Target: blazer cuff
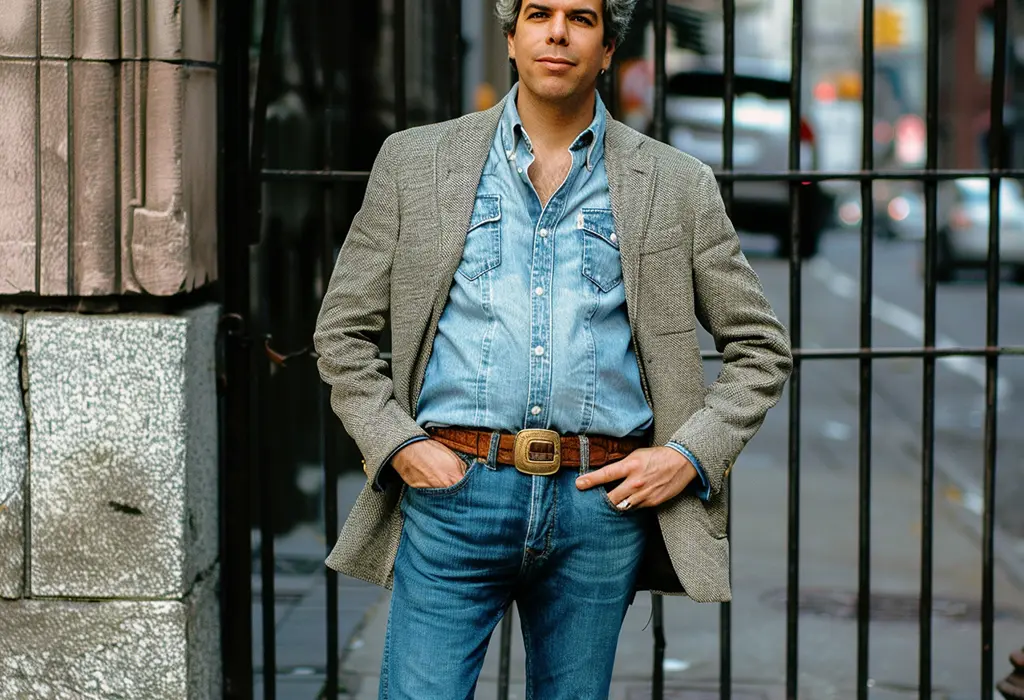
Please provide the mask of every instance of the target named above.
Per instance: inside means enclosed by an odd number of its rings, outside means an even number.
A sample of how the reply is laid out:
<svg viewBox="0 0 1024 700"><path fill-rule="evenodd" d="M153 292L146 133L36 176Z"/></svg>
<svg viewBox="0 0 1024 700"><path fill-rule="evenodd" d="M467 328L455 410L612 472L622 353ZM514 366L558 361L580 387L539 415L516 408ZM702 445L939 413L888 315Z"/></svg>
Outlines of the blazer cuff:
<svg viewBox="0 0 1024 700"><path fill-rule="evenodd" d="M706 501L710 498L711 492L710 482L699 460L682 444L674 441L669 441L666 446L677 451L685 457L695 468L701 483L701 487L698 493L698 497L702 500Z"/></svg>
<svg viewBox="0 0 1024 700"><path fill-rule="evenodd" d="M430 438L421 435L412 438L404 442L391 452L383 462L380 469L377 472L376 477L373 482L373 489L379 492L384 492L387 483L397 475L392 465L392 459L404 448L409 445Z"/></svg>

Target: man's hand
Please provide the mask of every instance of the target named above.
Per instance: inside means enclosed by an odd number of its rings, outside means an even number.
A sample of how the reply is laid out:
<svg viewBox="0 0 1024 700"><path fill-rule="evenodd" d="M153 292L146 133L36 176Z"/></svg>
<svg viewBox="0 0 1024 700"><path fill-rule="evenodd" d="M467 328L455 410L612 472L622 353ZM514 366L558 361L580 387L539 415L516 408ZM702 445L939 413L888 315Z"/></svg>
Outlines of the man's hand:
<svg viewBox="0 0 1024 700"><path fill-rule="evenodd" d="M612 463L578 478L575 483L581 491L603 484L624 479L622 483L609 492L609 500L622 510L640 507L652 507L664 503L679 494L698 476L696 467L679 452L669 447L640 448L620 461Z"/></svg>
<svg viewBox="0 0 1024 700"><path fill-rule="evenodd" d="M415 442L401 449L392 460L392 466L407 485L413 488L445 488L454 484L461 480L466 470L465 462L450 449L436 441L427 439Z"/></svg>

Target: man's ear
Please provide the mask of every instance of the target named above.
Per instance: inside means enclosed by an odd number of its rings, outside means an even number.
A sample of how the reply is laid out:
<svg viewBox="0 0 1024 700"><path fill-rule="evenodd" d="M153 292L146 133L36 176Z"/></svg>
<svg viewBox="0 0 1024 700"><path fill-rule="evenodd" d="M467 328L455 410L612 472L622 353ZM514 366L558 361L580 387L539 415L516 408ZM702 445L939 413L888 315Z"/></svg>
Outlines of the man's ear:
<svg viewBox="0 0 1024 700"><path fill-rule="evenodd" d="M616 46L615 42L611 41L605 45L605 55L603 61L602 68L607 71L611 65Z"/></svg>

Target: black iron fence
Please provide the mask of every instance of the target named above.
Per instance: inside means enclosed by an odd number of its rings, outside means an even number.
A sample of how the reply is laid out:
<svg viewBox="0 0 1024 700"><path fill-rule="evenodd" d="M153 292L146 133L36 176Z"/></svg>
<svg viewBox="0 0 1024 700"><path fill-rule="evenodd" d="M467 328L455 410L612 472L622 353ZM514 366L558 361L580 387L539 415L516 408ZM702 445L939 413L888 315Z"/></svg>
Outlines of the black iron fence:
<svg viewBox="0 0 1024 700"><path fill-rule="evenodd" d="M459 115L463 102L460 0L341 3L331 0L228 0L221 4L222 54L221 126L222 162L222 269L225 310L223 470L222 599L225 696L249 699L253 694L253 530L258 532L264 698L275 698L274 535L290 526L281 504L288 496L287 465L299 455L323 465L323 504L305 504L321 510L326 554L339 531L338 480L342 465L359 464L359 457L332 412L311 358L310 339L317 311L347 225L359 205L373 156L388 132ZM789 391L786 698L798 696L798 607L800 576L801 390L803 364L815 360L855 360L859 367L859 573L857 603L857 698L868 698L869 680L873 362L885 358L916 358L923 366L921 442L921 521L918 690L920 698L932 698L933 524L935 513L935 427L936 361L943 356L975 356L985 362L983 559L979 697L988 700L993 694L994 534L997 416L997 372L1001 356L1024 354L1024 348L999 346L1000 180L1024 176L1006 162L1004 111L1008 56L1008 0L995 0L988 169L939 169L940 2L926 2L926 155L923 169L877 168L872 129L875 106L875 1L862 0L862 157L860 170L829 171L801 168L802 83L805 1L792 0L788 168L769 173L734 170L736 75L736 0L723 0L724 71L721 185L727 208L731 208L734 182L765 181L789 182L789 324L796 361ZM859 348L811 349L802 346L802 246L805 184L826 181L859 182L861 200ZM983 347L936 346L937 190L940 182L970 175L990 180L985 342ZM870 208L875 180L918 181L924 188L924 344L913 349L875 347L872 333L875 233ZM654 0L637 12L651 21L655 34L651 136L667 141L666 58L670 4ZM326 678L321 697L337 697L339 688L338 582L336 573L326 568ZM720 698L732 697L732 622L730 604L720 605ZM654 596L652 698L663 698L665 638L661 597ZM507 617L499 633L502 656L499 697L508 697L511 624ZM614 112L619 102L614 69L601 88Z"/></svg>

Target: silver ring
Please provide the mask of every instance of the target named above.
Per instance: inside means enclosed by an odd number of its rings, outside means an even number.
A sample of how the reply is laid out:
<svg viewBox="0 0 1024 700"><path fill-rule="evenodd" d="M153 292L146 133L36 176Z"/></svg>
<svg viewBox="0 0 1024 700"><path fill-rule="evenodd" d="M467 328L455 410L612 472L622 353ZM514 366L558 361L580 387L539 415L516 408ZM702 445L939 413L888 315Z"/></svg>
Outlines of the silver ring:
<svg viewBox="0 0 1024 700"><path fill-rule="evenodd" d="M629 510L632 506L628 498L618 504L617 508L621 510Z"/></svg>

